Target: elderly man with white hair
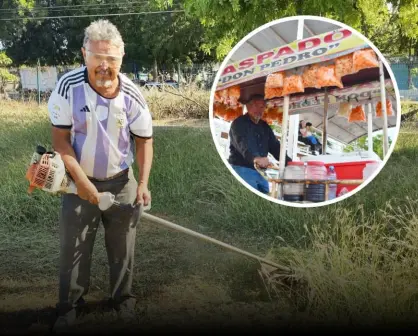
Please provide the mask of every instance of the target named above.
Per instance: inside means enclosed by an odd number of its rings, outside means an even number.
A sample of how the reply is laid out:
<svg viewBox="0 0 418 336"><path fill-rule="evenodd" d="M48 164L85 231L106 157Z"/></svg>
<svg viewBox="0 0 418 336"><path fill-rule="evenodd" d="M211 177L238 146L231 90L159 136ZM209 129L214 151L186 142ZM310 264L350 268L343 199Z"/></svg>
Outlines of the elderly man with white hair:
<svg viewBox="0 0 418 336"><path fill-rule="evenodd" d="M56 330L74 323L89 288L92 252L96 234L99 224L103 223L110 276L110 299L114 308L123 317L134 317L136 300L132 290L136 228L140 219L140 204L147 206L151 199L148 183L153 158L152 125L152 118L146 102L137 87L120 70L124 53L124 44L118 29L107 20L98 20L90 24L85 30L84 42L81 49L85 65L66 74L60 79L51 95L48 105L49 114L52 125L52 139L54 150L60 153L67 169L77 187L77 194L63 194L60 221L60 256L58 318L54 326ZM105 211L101 211L98 206L100 192L111 192L121 204L129 205L124 207L113 206ZM134 177L132 165L136 159L138 167L138 182Z"/></svg>

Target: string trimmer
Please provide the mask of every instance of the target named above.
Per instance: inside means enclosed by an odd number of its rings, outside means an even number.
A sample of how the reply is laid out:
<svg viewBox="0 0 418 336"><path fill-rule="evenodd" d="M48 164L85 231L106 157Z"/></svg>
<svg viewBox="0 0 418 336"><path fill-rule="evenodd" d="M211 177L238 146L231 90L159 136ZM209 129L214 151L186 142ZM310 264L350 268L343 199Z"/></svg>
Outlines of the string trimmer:
<svg viewBox="0 0 418 336"><path fill-rule="evenodd" d="M77 194L77 189L74 182L66 171L64 163L59 153L54 151L47 151L43 146L37 146L36 150L33 154L29 167L26 173L26 179L30 182L28 193L32 193L34 189L39 189L53 194L68 193ZM217 245L229 250L251 258L279 270L290 273L290 269L280 265L271 261L212 238L155 216L144 212L150 209L150 203L145 207L140 204L140 213L143 218L164 226ZM99 194L99 202L98 206L103 212L113 206L135 206L130 204L121 204L115 200L115 196L107 191Z"/></svg>

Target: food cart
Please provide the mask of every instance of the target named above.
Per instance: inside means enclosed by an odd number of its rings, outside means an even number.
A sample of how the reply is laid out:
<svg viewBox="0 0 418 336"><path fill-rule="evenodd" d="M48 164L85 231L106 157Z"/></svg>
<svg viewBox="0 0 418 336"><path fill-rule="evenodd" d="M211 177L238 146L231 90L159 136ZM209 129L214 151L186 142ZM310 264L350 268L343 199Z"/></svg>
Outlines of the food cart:
<svg viewBox="0 0 418 336"><path fill-rule="evenodd" d="M277 135L281 143L280 160L269 169L262 172L271 185L270 196L283 200L283 187L286 183L309 185L324 185L324 200L328 200L329 184L337 185L337 196L341 196L352 191L365 181L363 171L369 163L373 168L372 173L382 167L382 161L373 151L373 131L383 130L383 151L385 158L389 150L388 128L398 126L399 114L395 89L396 84L392 81L388 70L372 48L358 34L347 28L338 28L302 39L305 27L303 17L297 20L297 38L291 43L283 44L248 57L228 63L223 67L216 86L211 117L213 122L221 121L230 125L234 119L245 112L245 107L240 103L253 94L263 94L267 102L266 110L263 119L272 125L281 126ZM306 175L300 179L285 178L285 152L295 161L301 161L308 165L312 162L322 162L327 169L332 166L336 169L337 179L331 182L327 178L313 179ZM298 141L298 127L300 117L311 122L314 128L322 132L322 155L301 154L301 145ZM327 145L328 137L348 145L366 133L368 137L368 152L348 153L341 152L330 155ZM215 134L218 141L224 141L227 136L227 129ZM258 33L262 39L264 34Z"/></svg>

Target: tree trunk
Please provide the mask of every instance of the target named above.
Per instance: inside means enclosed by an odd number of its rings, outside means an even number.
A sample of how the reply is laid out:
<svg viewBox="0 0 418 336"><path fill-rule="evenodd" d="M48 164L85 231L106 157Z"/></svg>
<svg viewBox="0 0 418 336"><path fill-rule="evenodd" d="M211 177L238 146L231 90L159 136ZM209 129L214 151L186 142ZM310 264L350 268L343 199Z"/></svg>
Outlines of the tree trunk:
<svg viewBox="0 0 418 336"><path fill-rule="evenodd" d="M411 59L412 51L412 41L409 41L408 62L407 68L408 70L408 89L413 89L413 83L412 79L411 70L413 68L412 57Z"/></svg>
<svg viewBox="0 0 418 336"><path fill-rule="evenodd" d="M158 60L154 59L154 63L152 71L153 81L157 82L158 80L158 66L157 61Z"/></svg>

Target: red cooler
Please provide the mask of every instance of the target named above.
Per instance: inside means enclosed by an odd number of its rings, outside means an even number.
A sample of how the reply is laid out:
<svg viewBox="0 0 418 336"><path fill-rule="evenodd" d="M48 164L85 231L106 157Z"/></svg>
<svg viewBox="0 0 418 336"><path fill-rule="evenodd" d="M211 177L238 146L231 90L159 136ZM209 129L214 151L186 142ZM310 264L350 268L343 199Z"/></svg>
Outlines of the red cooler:
<svg viewBox="0 0 418 336"><path fill-rule="evenodd" d="M328 171L330 166L334 166L337 177L337 179L363 179L363 170L368 163L374 163L379 162L374 160L367 160L363 161L344 162L338 163L324 163ZM357 185L347 185L337 184L337 197L344 186L349 192L359 186Z"/></svg>

